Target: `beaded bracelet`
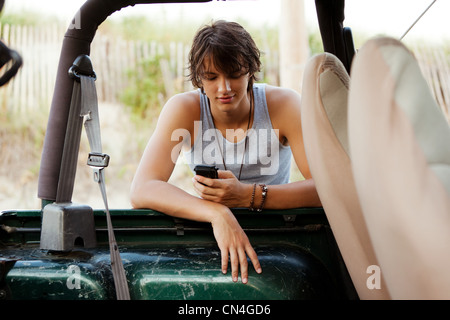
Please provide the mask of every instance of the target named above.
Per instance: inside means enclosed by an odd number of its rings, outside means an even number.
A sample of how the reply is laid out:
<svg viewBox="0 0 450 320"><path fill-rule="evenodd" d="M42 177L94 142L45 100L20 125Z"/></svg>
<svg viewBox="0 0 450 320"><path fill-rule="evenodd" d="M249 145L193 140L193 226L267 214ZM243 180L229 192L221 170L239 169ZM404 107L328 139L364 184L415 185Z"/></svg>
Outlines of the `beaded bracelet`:
<svg viewBox="0 0 450 320"><path fill-rule="evenodd" d="M259 186L261 187L262 193L262 198L260 206L257 210L257 212L261 212L263 209L266 198L268 191L268 187L264 184L260 184Z"/></svg>
<svg viewBox="0 0 450 320"><path fill-rule="evenodd" d="M253 186L253 190L252 194L251 199L249 210L251 211L255 211L255 208L253 207L254 205L254 200L256 187L256 183L254 183Z"/></svg>

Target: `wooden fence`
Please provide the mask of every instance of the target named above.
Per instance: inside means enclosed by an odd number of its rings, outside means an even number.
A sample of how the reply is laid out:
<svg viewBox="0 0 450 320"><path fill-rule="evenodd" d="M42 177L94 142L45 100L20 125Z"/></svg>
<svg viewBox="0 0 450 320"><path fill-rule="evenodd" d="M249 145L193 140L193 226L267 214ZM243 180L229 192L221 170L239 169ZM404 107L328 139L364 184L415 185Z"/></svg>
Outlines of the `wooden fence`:
<svg viewBox="0 0 450 320"><path fill-rule="evenodd" d="M126 73L133 69L137 75L142 61L153 59L157 56L162 57L159 62L164 82L165 91L164 96L169 97L176 92L192 89L191 84L185 79L189 46L185 44L172 42L165 44L154 41L132 41L98 32L92 43L90 56L98 77L96 83L99 101L117 103L121 93L127 86L129 79ZM48 106L51 104L62 42L66 28L58 25L39 27L0 25L0 37L9 47L19 52L24 60L24 64L14 79L0 91L0 110L6 110L12 112L22 112L32 108ZM270 52L265 55L265 70L269 70L264 77L274 84L278 84L277 72L278 68L277 52Z"/></svg>
<svg viewBox="0 0 450 320"><path fill-rule="evenodd" d="M62 42L67 27L58 25L48 26L20 26L0 25L0 37L10 47L18 51L23 56L24 64L15 78L0 90L0 112L25 112L31 108L48 108L51 103ZM137 70L141 61L153 58L158 55L166 57L160 60L160 66L164 80L165 96L169 97L175 92L190 89L190 84L185 79L185 70L189 46L182 43L174 43L164 44L153 41L148 42L140 41L131 41L98 32L91 46L91 58L98 77L97 86L99 101L117 103L121 92L126 88L128 82L127 71L132 70ZM414 49L422 70L437 101L450 121L450 68L449 56L440 49L424 47L418 47ZM265 74L260 75L261 79L278 86L278 52L264 48L263 63Z"/></svg>
<svg viewBox="0 0 450 320"><path fill-rule="evenodd" d="M18 74L5 86L0 91L0 110L3 111L23 112L31 108L41 107L45 105L49 105L53 92L55 82L57 65L59 60L59 55L62 43L61 28L57 26L46 27L32 26L19 26L1 25L1 39L11 48L19 52L23 60L23 65L19 70Z"/></svg>
<svg viewBox="0 0 450 320"><path fill-rule="evenodd" d="M438 104L439 104L447 118L447 119L450 124L450 56L445 54L442 49L431 48L421 46L423 47L416 47L413 49L423 74Z"/></svg>
<svg viewBox="0 0 450 320"><path fill-rule="evenodd" d="M22 56L24 63L18 74L0 93L0 104L2 109L21 112L33 108L50 105L53 94L62 42L66 28L57 25L42 27L15 26L3 25L1 29L1 38L13 49L18 51ZM127 71L137 69L140 62L146 59L150 59L158 55L164 55L165 48L161 44L154 42L130 41L103 35L99 32L92 43L90 56L98 78L96 82L99 100L113 103L117 103L121 92L127 85L128 80ZM185 45L172 43L169 46L168 59L162 59L160 63L166 86L167 93L173 93L175 89L173 83L177 79L182 79L183 66L185 57Z"/></svg>

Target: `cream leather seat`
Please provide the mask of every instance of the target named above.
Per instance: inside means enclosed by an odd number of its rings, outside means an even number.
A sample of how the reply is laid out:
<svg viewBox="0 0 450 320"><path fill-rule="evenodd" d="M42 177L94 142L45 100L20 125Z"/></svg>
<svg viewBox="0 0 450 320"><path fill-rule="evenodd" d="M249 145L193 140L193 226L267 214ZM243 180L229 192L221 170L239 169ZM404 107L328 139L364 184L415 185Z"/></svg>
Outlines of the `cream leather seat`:
<svg viewBox="0 0 450 320"><path fill-rule="evenodd" d="M343 65L334 55L327 53L322 53L311 58L305 70L303 83L302 98L302 124L305 147L309 165L320 198L339 248L360 299L389 299L389 294L382 278L375 279L378 283L372 283L372 271L371 266L378 265L368 233L357 194L353 178L347 132L347 108L349 77Z"/></svg>
<svg viewBox="0 0 450 320"><path fill-rule="evenodd" d="M379 265L392 299L450 299L450 126L433 98L414 57L402 43L390 38L377 38L369 41L360 49L352 65L348 115L350 155L352 159L354 178L365 220Z"/></svg>

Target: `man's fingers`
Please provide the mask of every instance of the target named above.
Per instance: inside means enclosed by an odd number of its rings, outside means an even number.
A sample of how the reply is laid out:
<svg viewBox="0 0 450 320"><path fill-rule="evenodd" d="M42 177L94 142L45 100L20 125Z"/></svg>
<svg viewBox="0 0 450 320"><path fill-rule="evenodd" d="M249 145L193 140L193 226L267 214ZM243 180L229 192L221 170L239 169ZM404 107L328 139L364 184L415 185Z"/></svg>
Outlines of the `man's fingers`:
<svg viewBox="0 0 450 320"><path fill-rule="evenodd" d="M247 248L247 254L251 261L255 270L257 273L261 273L262 271L262 269L259 260L255 251L251 245L250 244Z"/></svg>
<svg viewBox="0 0 450 320"><path fill-rule="evenodd" d="M211 187L217 187L218 183L220 183L220 181L219 179L215 179L204 177L199 175L195 175L192 179L194 183L197 182L204 186Z"/></svg>
<svg viewBox="0 0 450 320"><path fill-rule="evenodd" d="M232 280L235 282L239 281L238 280L239 270L239 257L236 251L234 250L230 250L230 260L232 276Z"/></svg>
<svg viewBox="0 0 450 320"><path fill-rule="evenodd" d="M228 250L221 250L221 265L222 273L225 274L227 273L228 263Z"/></svg>
<svg viewBox="0 0 450 320"><path fill-rule="evenodd" d="M212 191L214 191L209 184L212 179L208 179L206 178L205 180L195 178L198 176L196 176L192 179L194 188L199 195L206 195L211 194Z"/></svg>
<svg viewBox="0 0 450 320"><path fill-rule="evenodd" d="M248 282L248 267L247 256L244 250L239 250L239 259L241 274L241 280L244 284Z"/></svg>
<svg viewBox="0 0 450 320"><path fill-rule="evenodd" d="M224 179L231 178L235 177L233 173L231 171L227 170L218 170L218 178L220 179Z"/></svg>
<svg viewBox="0 0 450 320"><path fill-rule="evenodd" d="M228 264L228 258L230 258L231 271L232 275L232 279L234 282L238 282L239 271L240 269L242 283L248 283L248 266L247 255L252 263L254 268L257 273L261 273L262 269L256 253L252 247L248 248L246 253L244 250L235 251L237 250L230 250L230 254L228 256L228 250L221 250L221 269L223 274L227 274Z"/></svg>

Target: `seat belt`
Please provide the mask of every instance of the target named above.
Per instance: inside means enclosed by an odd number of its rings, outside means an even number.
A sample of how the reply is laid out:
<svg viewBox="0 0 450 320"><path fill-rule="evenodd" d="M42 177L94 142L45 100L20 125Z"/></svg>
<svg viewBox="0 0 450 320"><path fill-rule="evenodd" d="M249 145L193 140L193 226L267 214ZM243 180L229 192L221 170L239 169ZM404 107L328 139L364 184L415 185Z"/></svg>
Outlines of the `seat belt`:
<svg viewBox="0 0 450 320"><path fill-rule="evenodd" d="M81 104L80 117L84 117L84 123L91 150L88 157L87 164L93 169L94 181L98 183L102 196L105 208L106 214L111 261L111 265L116 292L117 300L130 300L129 288L120 254L114 234L111 218L108 206L105 182L105 176L104 169L109 165L109 155L102 153L102 147L100 129L97 94L95 84L96 76L92 69L90 74L82 74L76 70L74 61L74 66L69 70L69 74L77 80L74 83L74 95L71 100L77 99ZM79 56L83 59L89 59L89 56Z"/></svg>

